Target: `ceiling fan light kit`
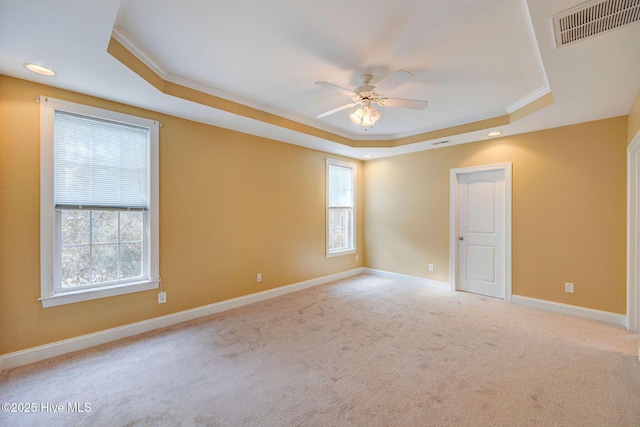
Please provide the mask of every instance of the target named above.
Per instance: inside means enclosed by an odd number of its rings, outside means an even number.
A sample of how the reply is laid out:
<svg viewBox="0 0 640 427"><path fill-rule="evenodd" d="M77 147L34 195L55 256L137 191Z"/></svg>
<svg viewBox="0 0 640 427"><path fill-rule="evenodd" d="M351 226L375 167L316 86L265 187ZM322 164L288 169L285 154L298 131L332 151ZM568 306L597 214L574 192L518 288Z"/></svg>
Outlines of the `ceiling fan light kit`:
<svg viewBox="0 0 640 427"><path fill-rule="evenodd" d="M371 126L378 121L381 116L381 112L370 105L370 100L366 100L362 102L362 106L353 111L349 116L352 122L366 127Z"/></svg>
<svg viewBox="0 0 640 427"><path fill-rule="evenodd" d="M370 74L362 74L361 78L363 85L352 91L325 81L319 81L315 83L320 86L331 89L351 98L352 102L339 107L316 116L316 119L322 118L342 110L356 106L356 109L349 114L349 117L352 122L367 127L371 126L380 119L381 115L380 111L374 108L371 104L375 103L382 107L418 109L423 109L428 105L427 101L414 100L395 98L388 98L383 96L384 93L402 84L412 78L412 74L407 71L401 70L391 75L375 86L369 84L374 76Z"/></svg>
<svg viewBox="0 0 640 427"><path fill-rule="evenodd" d="M362 108L358 108L352 112L349 116L352 122L356 124L360 124L362 121L364 113L364 111Z"/></svg>

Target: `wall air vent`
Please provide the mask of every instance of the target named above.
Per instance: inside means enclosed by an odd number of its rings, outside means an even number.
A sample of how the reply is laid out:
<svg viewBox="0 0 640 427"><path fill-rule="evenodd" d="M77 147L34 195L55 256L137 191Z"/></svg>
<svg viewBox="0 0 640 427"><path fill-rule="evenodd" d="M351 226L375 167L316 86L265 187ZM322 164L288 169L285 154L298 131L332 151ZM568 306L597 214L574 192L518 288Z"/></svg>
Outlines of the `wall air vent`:
<svg viewBox="0 0 640 427"><path fill-rule="evenodd" d="M556 41L556 47L565 46L572 43L640 21L640 0L592 0L553 16Z"/></svg>
<svg viewBox="0 0 640 427"><path fill-rule="evenodd" d="M439 145L446 144L450 142L449 140L445 140L443 141L433 142L432 145Z"/></svg>

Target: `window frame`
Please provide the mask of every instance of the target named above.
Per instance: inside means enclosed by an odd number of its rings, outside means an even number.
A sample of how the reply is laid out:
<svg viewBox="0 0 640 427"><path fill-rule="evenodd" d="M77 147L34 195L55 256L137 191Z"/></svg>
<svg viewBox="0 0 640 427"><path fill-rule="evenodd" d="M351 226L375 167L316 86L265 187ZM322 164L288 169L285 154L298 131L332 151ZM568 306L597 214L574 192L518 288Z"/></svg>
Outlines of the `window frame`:
<svg viewBox="0 0 640 427"><path fill-rule="evenodd" d="M45 308L159 288L160 283L159 264L159 122L153 120L104 109L52 98L40 95L40 255L41 279L41 296L39 300ZM110 121L149 128L149 202L148 211L143 215L146 222L143 238L143 277L125 281L64 291L58 290L55 280L59 280L60 266L55 264L60 260L61 243L60 228L60 213L56 212L54 198L54 116L56 110L68 112Z"/></svg>
<svg viewBox="0 0 640 427"><path fill-rule="evenodd" d="M326 196L325 239L325 252L326 258L330 258L335 257L353 254L357 253L356 234L356 201L357 167L355 163L348 162L330 158L326 158ZM352 213L351 217L350 234L351 247L346 249L334 250L330 250L330 211L331 207L330 200L330 166L336 166L348 168L352 169L353 178Z"/></svg>

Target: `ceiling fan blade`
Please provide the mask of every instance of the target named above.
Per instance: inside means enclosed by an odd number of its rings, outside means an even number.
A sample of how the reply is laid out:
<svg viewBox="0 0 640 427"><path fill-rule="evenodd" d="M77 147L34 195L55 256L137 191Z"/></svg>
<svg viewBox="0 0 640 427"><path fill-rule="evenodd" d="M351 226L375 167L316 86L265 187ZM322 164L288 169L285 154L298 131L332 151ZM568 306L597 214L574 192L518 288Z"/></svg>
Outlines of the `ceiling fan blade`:
<svg viewBox="0 0 640 427"><path fill-rule="evenodd" d="M382 98L377 101L378 105L385 107L407 108L410 109L423 109L427 107L428 103L427 101L415 100L395 98Z"/></svg>
<svg viewBox="0 0 640 427"><path fill-rule="evenodd" d="M402 70L400 70L383 80L375 86L375 92L382 95L406 82L414 76L410 72Z"/></svg>
<svg viewBox="0 0 640 427"><path fill-rule="evenodd" d="M354 92L325 81L316 81L315 84L322 87L334 90L344 95L350 97L354 97L352 96L357 95Z"/></svg>
<svg viewBox="0 0 640 427"><path fill-rule="evenodd" d="M314 118L319 119L325 117L340 111L354 106L359 104L356 102L348 104L342 106L326 112L318 115Z"/></svg>

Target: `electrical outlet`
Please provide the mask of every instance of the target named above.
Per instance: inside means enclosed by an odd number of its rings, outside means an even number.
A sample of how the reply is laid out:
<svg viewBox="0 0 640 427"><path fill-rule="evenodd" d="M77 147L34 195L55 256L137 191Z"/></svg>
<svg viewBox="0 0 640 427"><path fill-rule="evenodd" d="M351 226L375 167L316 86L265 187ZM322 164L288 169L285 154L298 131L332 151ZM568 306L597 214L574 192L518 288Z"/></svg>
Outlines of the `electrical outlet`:
<svg viewBox="0 0 640 427"><path fill-rule="evenodd" d="M257 282L261 282L262 280L262 275L263 274L259 273L257 275Z"/></svg>
<svg viewBox="0 0 640 427"><path fill-rule="evenodd" d="M574 283L566 282L565 283L565 292L570 293L574 293Z"/></svg>
<svg viewBox="0 0 640 427"><path fill-rule="evenodd" d="M434 266L433 264L429 264L428 266L428 270L431 272L435 271L434 270Z"/></svg>
<svg viewBox="0 0 640 427"><path fill-rule="evenodd" d="M166 303L166 292L164 291L162 291L158 293L158 304L161 304Z"/></svg>
<svg viewBox="0 0 640 427"><path fill-rule="evenodd" d="M355 261L358 262L359 260L359 256L357 255L355 255Z"/></svg>

